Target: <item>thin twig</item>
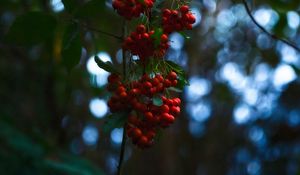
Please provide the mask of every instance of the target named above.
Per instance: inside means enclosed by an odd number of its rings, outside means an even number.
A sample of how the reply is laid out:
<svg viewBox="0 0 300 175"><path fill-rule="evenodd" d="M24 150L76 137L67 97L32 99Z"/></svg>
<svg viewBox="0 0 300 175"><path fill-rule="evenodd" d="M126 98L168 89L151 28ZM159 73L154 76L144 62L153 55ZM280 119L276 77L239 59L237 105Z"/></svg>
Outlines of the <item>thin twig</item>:
<svg viewBox="0 0 300 175"><path fill-rule="evenodd" d="M247 13L251 19L253 23L265 33L271 37L272 38L276 40L278 40L290 46L299 52L300 52L300 48L294 43L284 38L281 38L274 34L270 32L262 26L257 22L252 14L247 2L245 1L247 0L242 0L247 12Z"/></svg>
<svg viewBox="0 0 300 175"><path fill-rule="evenodd" d="M123 37L119 36L116 35L105 31L97 28L95 28L79 21L80 20L75 19L71 19L72 22L78 24L86 29L94 31L98 33L102 34L115 38L119 40L123 40Z"/></svg>
<svg viewBox="0 0 300 175"><path fill-rule="evenodd" d="M114 34L104 31L100 29L97 29L93 27L83 24L80 25L87 29L100 33L108 36L113 37L119 40L122 40L123 38Z"/></svg>

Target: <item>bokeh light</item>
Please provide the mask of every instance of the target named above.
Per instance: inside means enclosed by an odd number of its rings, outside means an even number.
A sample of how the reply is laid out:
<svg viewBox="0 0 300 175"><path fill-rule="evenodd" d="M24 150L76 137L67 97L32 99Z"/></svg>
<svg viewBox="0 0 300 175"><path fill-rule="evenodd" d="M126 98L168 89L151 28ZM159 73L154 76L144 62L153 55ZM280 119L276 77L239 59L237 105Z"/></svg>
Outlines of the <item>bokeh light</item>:
<svg viewBox="0 0 300 175"><path fill-rule="evenodd" d="M98 129L94 126L90 125L88 125L83 129L82 133L82 137L85 144L91 146L91 145L95 145L97 143L99 135L98 133Z"/></svg>
<svg viewBox="0 0 300 175"><path fill-rule="evenodd" d="M93 115L94 116L97 118L103 118L105 116L108 111L108 107L106 101L102 99L96 98L92 98L94 99L91 99L89 106L90 111Z"/></svg>

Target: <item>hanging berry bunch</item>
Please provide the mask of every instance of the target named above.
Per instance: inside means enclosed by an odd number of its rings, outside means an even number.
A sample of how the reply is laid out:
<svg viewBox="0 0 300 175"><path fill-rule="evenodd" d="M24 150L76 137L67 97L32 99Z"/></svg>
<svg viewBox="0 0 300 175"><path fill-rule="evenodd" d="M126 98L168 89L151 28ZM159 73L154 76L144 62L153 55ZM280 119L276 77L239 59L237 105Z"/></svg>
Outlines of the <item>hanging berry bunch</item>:
<svg viewBox="0 0 300 175"><path fill-rule="evenodd" d="M180 114L180 108L181 100L170 96L171 91L179 91L187 84L184 71L177 64L163 59L169 46L169 34L176 31L191 30L195 19L186 3L178 4L176 8L168 9L160 9L160 14L154 16L153 8L155 4L155 0L113 0L113 7L119 15L123 16L127 21L133 18L141 18L140 23L133 29L131 33L124 37L122 46L123 52L123 74L118 73L118 71L111 71L111 65L103 62L99 59L95 59L99 66L105 69L110 69L111 74L108 78L108 84L107 89L112 95L108 101L108 105L112 114L108 119L116 121L112 123L121 123L124 127L125 133L132 141L136 145L140 148L146 148L151 146L154 142L158 131L171 125ZM137 61L132 59L133 56L138 56Z"/></svg>

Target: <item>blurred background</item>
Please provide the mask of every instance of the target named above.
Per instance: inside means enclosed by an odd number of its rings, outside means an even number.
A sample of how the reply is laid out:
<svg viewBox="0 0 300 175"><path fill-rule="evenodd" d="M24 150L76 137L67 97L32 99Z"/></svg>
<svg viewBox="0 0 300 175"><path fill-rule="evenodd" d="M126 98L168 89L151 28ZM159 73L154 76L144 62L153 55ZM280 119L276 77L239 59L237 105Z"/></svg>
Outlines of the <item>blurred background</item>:
<svg viewBox="0 0 300 175"><path fill-rule="evenodd" d="M186 36L174 32L170 37L171 45L166 58L180 64L187 71L190 84L179 96L183 99L182 114L171 127L165 130L160 138L152 148L140 151L129 140L126 145L124 168L124 175L291 175L300 175L300 86L299 82L300 64L300 55L295 49L266 35L251 21L242 1L219 0L193 0L190 7L197 19L193 31L186 32ZM103 131L104 118L109 112L106 102L109 96L105 88L109 73L97 67L93 59L96 54L104 61L111 61L120 67L121 53L121 41L102 32L109 32L121 37L122 19L111 9L111 0L1 0L0 7L0 174L7 175L75 174L82 175L116 175L123 130L118 128L108 132ZM296 0L247 1L254 17L261 26L281 37L287 38L300 47L299 16L300 2Z"/></svg>

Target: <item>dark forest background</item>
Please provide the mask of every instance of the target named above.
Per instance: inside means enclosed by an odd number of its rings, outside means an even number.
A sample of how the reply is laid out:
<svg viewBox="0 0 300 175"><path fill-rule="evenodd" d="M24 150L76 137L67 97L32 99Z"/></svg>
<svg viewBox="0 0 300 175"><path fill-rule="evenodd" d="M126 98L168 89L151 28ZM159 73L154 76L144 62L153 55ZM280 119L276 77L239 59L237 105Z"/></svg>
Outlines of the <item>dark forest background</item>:
<svg viewBox="0 0 300 175"><path fill-rule="evenodd" d="M300 64L299 50L271 37L256 26L246 12L244 1L216 0L195 0L191 2L192 11L198 19L192 31L188 31L185 36L175 32L171 36L171 47L168 52L167 58L183 66L188 73L190 84L180 95L183 100L182 114L176 122L162 134L159 140L151 149L139 150L128 141L126 145L124 168L124 174L131 175L300 175L300 86L299 82ZM122 19L111 9L111 0L0 0L0 171L2 175L50 175L70 174L87 175L116 174L123 129L114 129L108 132L103 130L105 115L109 113L106 103L108 96L105 86L108 73L96 66L92 56L98 55L105 61L110 60L120 67L120 51L121 43L115 38L106 34L108 32L120 36L122 29ZM278 37L286 39L300 47L299 16L300 4L298 0L247 1L251 12L258 24ZM140 22L136 19L132 24ZM166 6L173 2L167 1Z"/></svg>

